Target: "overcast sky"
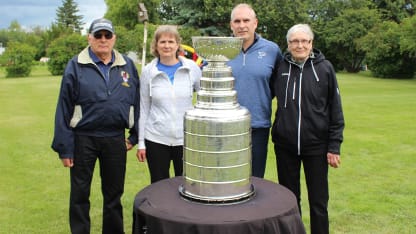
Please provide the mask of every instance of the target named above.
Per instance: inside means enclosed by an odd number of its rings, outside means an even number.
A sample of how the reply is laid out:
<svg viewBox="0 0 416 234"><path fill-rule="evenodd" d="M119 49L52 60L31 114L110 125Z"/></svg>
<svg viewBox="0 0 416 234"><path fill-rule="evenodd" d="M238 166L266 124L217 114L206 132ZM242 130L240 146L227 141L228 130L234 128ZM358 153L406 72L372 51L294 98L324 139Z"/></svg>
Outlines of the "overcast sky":
<svg viewBox="0 0 416 234"><path fill-rule="evenodd" d="M49 27L56 19L56 10L63 4L63 0L0 0L0 29L4 29L8 28L13 20L17 20L20 25L25 28L35 27L33 26ZM93 19L100 18L104 16L106 9L106 5L104 0L75 0L79 10L78 14L82 16L86 27L89 26Z"/></svg>

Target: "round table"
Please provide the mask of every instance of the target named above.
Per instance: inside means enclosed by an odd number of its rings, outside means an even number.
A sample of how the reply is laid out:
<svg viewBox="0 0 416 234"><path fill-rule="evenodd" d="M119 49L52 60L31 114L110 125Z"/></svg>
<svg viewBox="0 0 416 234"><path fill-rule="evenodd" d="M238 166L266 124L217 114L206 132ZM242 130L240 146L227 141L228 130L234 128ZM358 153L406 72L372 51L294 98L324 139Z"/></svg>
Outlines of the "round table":
<svg viewBox="0 0 416 234"><path fill-rule="evenodd" d="M179 187L183 182L183 177L173 177L175 178L166 179L150 185L143 189L136 195L134 203L133 220L133 233L160 234L273 234L282 233L287 234L291 233L298 234L302 234L306 233L298 210L295 196L286 188L276 183L255 177L250 178L255 190L255 195L248 200L240 203L232 204L208 204L186 200L179 194Z"/></svg>

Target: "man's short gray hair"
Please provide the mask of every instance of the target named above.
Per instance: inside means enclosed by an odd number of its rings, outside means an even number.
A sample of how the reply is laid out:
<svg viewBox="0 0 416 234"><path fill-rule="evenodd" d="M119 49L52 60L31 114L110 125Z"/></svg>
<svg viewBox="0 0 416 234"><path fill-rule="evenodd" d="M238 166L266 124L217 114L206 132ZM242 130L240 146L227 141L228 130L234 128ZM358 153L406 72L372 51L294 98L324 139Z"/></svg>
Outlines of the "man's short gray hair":
<svg viewBox="0 0 416 234"><path fill-rule="evenodd" d="M250 9L252 13L252 17L256 18L257 17L255 12L251 5L245 3L241 3L237 5L232 9L230 19L232 21L234 17L235 11L236 9L241 8L246 8Z"/></svg>

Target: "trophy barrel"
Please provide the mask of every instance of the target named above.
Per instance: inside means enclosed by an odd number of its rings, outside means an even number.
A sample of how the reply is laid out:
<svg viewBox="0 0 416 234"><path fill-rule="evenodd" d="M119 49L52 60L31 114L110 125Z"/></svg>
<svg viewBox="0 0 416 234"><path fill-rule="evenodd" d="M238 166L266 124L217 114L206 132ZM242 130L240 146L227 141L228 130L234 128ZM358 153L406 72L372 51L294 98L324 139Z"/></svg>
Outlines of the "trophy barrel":
<svg viewBox="0 0 416 234"><path fill-rule="evenodd" d="M245 108L241 108L224 110L206 110L197 108L186 113L185 120L184 167L184 183L182 187L182 191L185 196L208 203L223 203L237 201L250 196L253 192L250 179L251 169L251 141L250 114Z"/></svg>

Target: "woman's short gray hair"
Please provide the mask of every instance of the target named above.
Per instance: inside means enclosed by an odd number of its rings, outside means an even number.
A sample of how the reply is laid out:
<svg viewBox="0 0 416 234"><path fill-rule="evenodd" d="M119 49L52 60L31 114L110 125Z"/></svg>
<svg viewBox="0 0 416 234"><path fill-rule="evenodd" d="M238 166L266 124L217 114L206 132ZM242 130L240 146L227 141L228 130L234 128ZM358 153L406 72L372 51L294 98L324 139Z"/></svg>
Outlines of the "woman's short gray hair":
<svg viewBox="0 0 416 234"><path fill-rule="evenodd" d="M297 32L302 32L308 34L311 40L315 39L314 38L314 35L311 28L308 24L297 24L293 26L288 30L286 37L288 43L292 35L293 34Z"/></svg>

